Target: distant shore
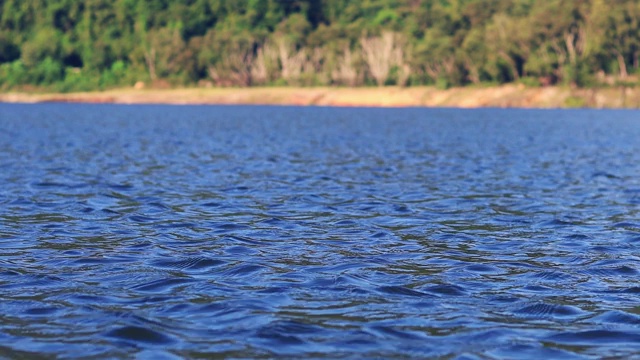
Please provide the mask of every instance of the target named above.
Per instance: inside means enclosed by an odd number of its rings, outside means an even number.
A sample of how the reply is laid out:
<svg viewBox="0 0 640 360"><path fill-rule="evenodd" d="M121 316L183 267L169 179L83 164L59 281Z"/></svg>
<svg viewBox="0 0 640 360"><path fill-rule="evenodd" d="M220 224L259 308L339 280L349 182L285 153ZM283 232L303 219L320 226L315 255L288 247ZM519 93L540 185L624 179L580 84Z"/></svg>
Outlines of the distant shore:
<svg viewBox="0 0 640 360"><path fill-rule="evenodd" d="M96 92L68 93L28 93L24 92L0 93L0 102L21 103L62 102L136 104L247 104L321 106L403 107L449 107L472 108L490 107L539 108L640 108L640 87L617 87L582 89L574 89L567 87L529 87L511 84L493 87L466 87L443 90L432 87L374 87L352 88L315 87L307 88L285 87L230 88L199 88L143 89L126 88Z"/></svg>

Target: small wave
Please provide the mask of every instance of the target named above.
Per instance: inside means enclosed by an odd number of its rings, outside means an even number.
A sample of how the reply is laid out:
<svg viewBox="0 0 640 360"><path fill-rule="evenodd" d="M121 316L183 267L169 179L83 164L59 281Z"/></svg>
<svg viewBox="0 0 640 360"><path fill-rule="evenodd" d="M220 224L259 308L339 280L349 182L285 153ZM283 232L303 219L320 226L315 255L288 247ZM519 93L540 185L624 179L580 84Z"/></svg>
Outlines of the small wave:
<svg viewBox="0 0 640 360"><path fill-rule="evenodd" d="M543 303L539 303L526 306L515 310L514 313L519 316L543 319L548 318L574 318L585 315L587 313L576 307L568 305L563 305Z"/></svg>
<svg viewBox="0 0 640 360"><path fill-rule="evenodd" d="M550 342L559 344L582 345L594 346L604 344L604 345L623 344L640 344L640 333L635 332L631 332L608 330L590 330L588 331L566 332L559 333L551 336L545 339Z"/></svg>
<svg viewBox="0 0 640 360"><path fill-rule="evenodd" d="M136 344L137 343L160 345L170 345L176 341L171 336L155 330L138 326L124 326L112 330L105 333L105 336Z"/></svg>

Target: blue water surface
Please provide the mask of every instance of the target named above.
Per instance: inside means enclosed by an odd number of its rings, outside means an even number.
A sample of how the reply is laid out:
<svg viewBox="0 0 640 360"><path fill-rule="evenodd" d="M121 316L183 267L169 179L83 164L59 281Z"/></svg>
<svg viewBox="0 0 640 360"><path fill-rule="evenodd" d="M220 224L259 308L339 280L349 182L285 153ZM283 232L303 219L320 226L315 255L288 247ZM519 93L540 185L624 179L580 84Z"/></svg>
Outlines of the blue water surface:
<svg viewBox="0 0 640 360"><path fill-rule="evenodd" d="M519 359L630 357L640 353L640 112L607 110L552 110L364 109L239 106L138 106L58 104L23 105L0 104L0 357L22 358L368 358Z"/></svg>

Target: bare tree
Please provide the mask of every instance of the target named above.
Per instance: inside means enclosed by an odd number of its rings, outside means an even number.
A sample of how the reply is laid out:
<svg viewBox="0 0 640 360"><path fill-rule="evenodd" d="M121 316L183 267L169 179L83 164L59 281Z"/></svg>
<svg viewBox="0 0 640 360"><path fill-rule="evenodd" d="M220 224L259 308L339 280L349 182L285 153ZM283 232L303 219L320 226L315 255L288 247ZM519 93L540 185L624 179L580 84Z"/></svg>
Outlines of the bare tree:
<svg viewBox="0 0 640 360"><path fill-rule="evenodd" d="M252 75L253 53L249 50L240 51L240 49L236 49L240 52L232 52L225 55L219 63L208 67L208 71L210 76L215 83L219 85L226 86L232 85L249 86L252 84Z"/></svg>
<svg viewBox="0 0 640 360"><path fill-rule="evenodd" d="M397 67L398 72L397 85L405 86L409 77L411 73L410 62L407 58L410 51L404 51L402 46L396 46L393 53L392 65ZM407 47L404 48L407 49Z"/></svg>
<svg viewBox="0 0 640 360"><path fill-rule="evenodd" d="M389 75L391 70L395 65L404 70L404 55L400 44L401 42L399 36L391 32L385 32L379 37L370 37L361 39L361 43L364 59L368 66L369 71L376 81L379 86L383 86Z"/></svg>
<svg viewBox="0 0 640 360"><path fill-rule="evenodd" d="M219 86L250 86L253 80L252 72L254 57L253 49L248 46L242 46L235 44L234 46L230 46L225 54L214 64L207 67L211 79Z"/></svg>
<svg viewBox="0 0 640 360"><path fill-rule="evenodd" d="M468 77L471 82L475 84L479 84L480 82L480 77L478 67L469 56L465 54L464 56L463 54L464 62L465 66L469 72L469 73Z"/></svg>
<svg viewBox="0 0 640 360"><path fill-rule="evenodd" d="M271 80L277 71L278 65L278 50L269 43L265 43L259 48L251 69L251 72L254 82L263 84Z"/></svg>
<svg viewBox="0 0 640 360"><path fill-rule="evenodd" d="M342 84L350 86L356 86L358 82L359 75L354 63L353 55L351 49L347 46L344 50L342 56L338 57L336 67L332 70L331 76L333 80Z"/></svg>
<svg viewBox="0 0 640 360"><path fill-rule="evenodd" d="M295 81L300 77L306 60L307 55L305 49L297 50L293 44L286 39L282 38L277 41L277 46L281 68L281 77L288 82Z"/></svg>
<svg viewBox="0 0 640 360"><path fill-rule="evenodd" d="M322 71L325 59L324 51L320 48L312 48L307 54L306 60L303 64L303 68L304 78L301 80L305 81L309 84L313 84L314 81L320 81L324 83L328 82L328 78L324 72Z"/></svg>
<svg viewBox="0 0 640 360"><path fill-rule="evenodd" d="M455 59L452 55L441 59L435 59L428 62L424 64L424 69L427 74L433 79L439 79L443 77L450 74L454 72L455 66Z"/></svg>
<svg viewBox="0 0 640 360"><path fill-rule="evenodd" d="M624 79L628 77L627 65L626 67L625 59L623 53L619 50L614 48L613 51L616 56L617 62L618 62L620 78Z"/></svg>
<svg viewBox="0 0 640 360"><path fill-rule="evenodd" d="M151 80L154 81L157 79L156 68L155 69L156 57L156 51L153 45L148 45L143 48L145 62L147 66Z"/></svg>

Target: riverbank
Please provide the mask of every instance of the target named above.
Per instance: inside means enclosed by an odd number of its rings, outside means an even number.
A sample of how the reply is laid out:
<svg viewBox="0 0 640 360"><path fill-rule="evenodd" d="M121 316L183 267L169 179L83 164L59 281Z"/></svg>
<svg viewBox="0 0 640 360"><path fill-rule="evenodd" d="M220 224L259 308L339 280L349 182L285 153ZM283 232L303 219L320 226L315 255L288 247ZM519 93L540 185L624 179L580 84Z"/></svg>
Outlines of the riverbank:
<svg viewBox="0 0 640 360"><path fill-rule="evenodd" d="M0 93L0 102L27 103L56 102L139 104L256 104L287 105L346 106L387 107L405 107L410 106L475 108L486 107L555 108L640 108L640 88L626 87L616 87L584 89L574 89L567 87L541 87L533 88L520 85L503 85L494 87L466 87L441 90L434 87L425 87L335 88L329 87L309 88L275 87L241 88L187 88L165 89L138 89L130 88L110 90L99 92L67 93Z"/></svg>

